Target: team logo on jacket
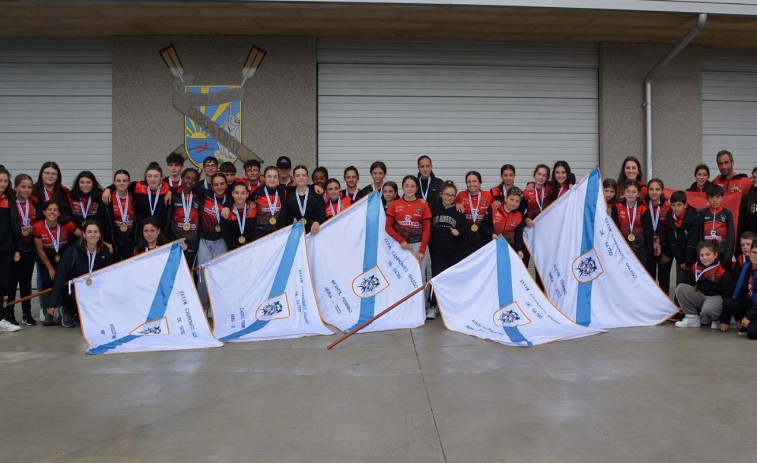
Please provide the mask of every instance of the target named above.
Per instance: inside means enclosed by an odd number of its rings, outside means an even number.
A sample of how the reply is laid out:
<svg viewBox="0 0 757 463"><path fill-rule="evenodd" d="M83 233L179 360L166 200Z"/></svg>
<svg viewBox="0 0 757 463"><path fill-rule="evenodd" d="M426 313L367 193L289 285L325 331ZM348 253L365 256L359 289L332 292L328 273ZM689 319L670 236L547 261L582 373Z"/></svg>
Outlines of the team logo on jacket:
<svg viewBox="0 0 757 463"><path fill-rule="evenodd" d="M371 298L387 288L390 285L378 266L374 266L356 277L352 283L353 292L358 296L362 298Z"/></svg>
<svg viewBox="0 0 757 463"><path fill-rule="evenodd" d="M282 293L267 300L260 305L258 307L255 313L256 320L261 321L269 321L277 319L284 319L290 317L290 309L286 293Z"/></svg>
<svg viewBox="0 0 757 463"><path fill-rule="evenodd" d="M507 328L522 326L531 323L531 321L523 312L515 301L499 309L493 313L493 322L495 326L499 326Z"/></svg>
<svg viewBox="0 0 757 463"><path fill-rule="evenodd" d="M592 248L574 260L572 266L573 276L581 283L586 283L592 281L598 277L603 273L603 268L594 248Z"/></svg>
<svg viewBox="0 0 757 463"><path fill-rule="evenodd" d="M169 335L169 328L168 323L166 317L162 317L162 318L146 322L140 325L129 333L132 335L141 336Z"/></svg>

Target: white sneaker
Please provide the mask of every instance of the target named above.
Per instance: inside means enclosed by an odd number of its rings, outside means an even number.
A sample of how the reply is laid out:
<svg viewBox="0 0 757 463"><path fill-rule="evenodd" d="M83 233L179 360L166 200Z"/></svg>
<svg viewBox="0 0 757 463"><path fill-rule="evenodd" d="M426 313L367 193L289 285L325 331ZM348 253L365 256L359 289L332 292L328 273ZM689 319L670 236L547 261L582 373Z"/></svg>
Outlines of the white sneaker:
<svg viewBox="0 0 757 463"><path fill-rule="evenodd" d="M685 315L684 319L675 323L676 327L686 328L693 327L700 327L701 323L700 319L698 315Z"/></svg>
<svg viewBox="0 0 757 463"><path fill-rule="evenodd" d="M431 320L435 319L436 317L436 310L432 307L433 308L428 308L426 311L426 319Z"/></svg>
<svg viewBox="0 0 757 463"><path fill-rule="evenodd" d="M4 320L0 320L0 331L11 332L15 332L20 330L21 328L8 322L9 321L2 319Z"/></svg>
<svg viewBox="0 0 757 463"><path fill-rule="evenodd" d="M720 322L718 321L715 321L711 322L710 328L714 330L719 330L720 328Z"/></svg>

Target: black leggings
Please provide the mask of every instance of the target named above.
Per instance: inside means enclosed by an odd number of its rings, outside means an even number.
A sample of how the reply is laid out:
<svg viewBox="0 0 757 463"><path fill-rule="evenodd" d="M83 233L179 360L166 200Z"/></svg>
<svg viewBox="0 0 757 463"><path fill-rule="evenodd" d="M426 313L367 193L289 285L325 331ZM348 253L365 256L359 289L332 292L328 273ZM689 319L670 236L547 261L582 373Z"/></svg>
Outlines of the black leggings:
<svg viewBox="0 0 757 463"><path fill-rule="evenodd" d="M32 277L34 269L36 254L32 251L21 252L21 256L19 261L13 264L13 270L11 274L10 284L8 287L8 300L16 300L16 289L19 288L20 298L31 295L32 283ZM20 304L24 315L31 316L31 300L26 300ZM15 306L6 308L10 314L14 313Z"/></svg>

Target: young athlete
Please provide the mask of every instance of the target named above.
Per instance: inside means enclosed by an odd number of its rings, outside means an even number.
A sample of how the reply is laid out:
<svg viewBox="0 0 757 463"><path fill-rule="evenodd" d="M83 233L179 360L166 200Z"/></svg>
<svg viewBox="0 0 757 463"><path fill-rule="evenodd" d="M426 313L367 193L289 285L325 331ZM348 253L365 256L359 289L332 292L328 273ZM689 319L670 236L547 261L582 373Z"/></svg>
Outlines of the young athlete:
<svg viewBox="0 0 757 463"><path fill-rule="evenodd" d="M693 284L691 277L691 269L697 258L696 250L699 233L699 218L698 211L687 203L686 192L678 190L672 194L670 200L671 211L665 219L665 225L668 247L676 263L676 286L685 283Z"/></svg>
<svg viewBox="0 0 757 463"><path fill-rule="evenodd" d="M259 187L263 185L260 177L261 171L261 165L259 161L253 159L244 162L243 166L245 174L245 179L241 179L247 186L250 194L254 191Z"/></svg>
<svg viewBox="0 0 757 463"><path fill-rule="evenodd" d="M102 189L99 183L92 172L88 171L83 171L78 174L70 191L70 208L71 212L70 217L79 228L83 231L83 226L86 221L96 219L100 225L107 222L107 217L104 205L101 201Z"/></svg>
<svg viewBox="0 0 757 463"><path fill-rule="evenodd" d="M652 278L657 280L660 288L667 295L670 289L670 275L672 264L671 252L665 231L665 221L670 212L670 206L666 203L666 199L663 194L664 186L662 180L654 178L650 180L647 186L647 212L652 228L652 253L647 256L647 264L646 269Z"/></svg>
<svg viewBox="0 0 757 463"><path fill-rule="evenodd" d="M53 162L45 162L40 169L37 182L34 185L32 193L38 208L41 208L44 203L50 200L58 202L60 208L61 215L65 217L70 213L70 204L69 200L70 194L70 190L62 185L62 180L61 171L57 163ZM37 209L37 217L42 215L41 209Z"/></svg>
<svg viewBox="0 0 757 463"><path fill-rule="evenodd" d="M731 318L735 320L739 334L746 334L746 330L742 330L742 322L747 312L757 301L757 292L754 287L757 282L754 278L757 273L757 234L748 230L740 236L740 246L742 251L737 260L738 264L732 275L736 281L733 293L729 295L724 295L723 302L723 308L720 318L719 328L722 333L729 330Z"/></svg>
<svg viewBox="0 0 757 463"><path fill-rule="evenodd" d="M104 240L113 244L113 258L116 263L133 256L136 230L133 196L129 191L129 185L131 184L130 175L128 171L122 169L115 172L113 183L116 191L111 195L111 200L105 209L106 213L107 224L104 228L109 237Z"/></svg>
<svg viewBox="0 0 757 463"><path fill-rule="evenodd" d="M466 186L466 190L459 192L456 201L457 210L465 214L468 225L465 235L466 235L467 250L466 255L471 254L479 249L492 239L489 235L485 234L481 228L481 221L494 200L490 192L480 190L482 177L478 171L470 171L465 175Z"/></svg>
<svg viewBox="0 0 757 463"><path fill-rule="evenodd" d="M612 211L612 218L631 249L642 264L646 266L648 256L653 254L653 235L650 217L647 213L647 207L642 203L638 199L640 192L637 182L630 180L623 185L625 192L625 198L615 205Z"/></svg>
<svg viewBox="0 0 757 463"><path fill-rule="evenodd" d="M342 196L350 199L350 205L363 197L362 191L357 187L359 179L359 173L356 167L350 166L345 168L343 176L345 182L346 188L340 192Z"/></svg>
<svg viewBox="0 0 757 463"><path fill-rule="evenodd" d="M292 165L291 159L286 156L282 156L277 159L276 166L278 170L279 186L290 187L294 186L294 179L290 176Z"/></svg>
<svg viewBox="0 0 757 463"><path fill-rule="evenodd" d="M298 165L293 170L293 174L295 187L289 190L285 200L286 217L292 222L300 221L304 225L306 233L311 233L316 234L320 226L326 219L323 197L316 193L314 189L307 184L308 180L308 169L303 165Z"/></svg>
<svg viewBox="0 0 757 463"><path fill-rule="evenodd" d="M712 184L706 190L707 200L710 206L700 212L698 240L714 240L719 246L719 256L724 266L730 270L732 255L734 244L734 224L732 212L722 207L723 195L723 189L720 185Z"/></svg>
<svg viewBox="0 0 757 463"><path fill-rule="evenodd" d="M325 212L327 220L332 217L340 213L350 205L351 201L349 197L342 197L340 190L341 185L338 180L334 178L332 178L326 181L325 187L328 198L325 204Z"/></svg>
<svg viewBox="0 0 757 463"><path fill-rule="evenodd" d="M497 209L504 201L507 195L508 190L513 187L516 174L515 167L511 164L505 164L500 168L501 183L498 185L490 189L490 193L494 200L492 205L493 209ZM527 209L527 205L525 201L520 201L519 210L525 217Z"/></svg>
<svg viewBox="0 0 757 463"><path fill-rule="evenodd" d="M147 217L140 225L139 238L135 246L134 254L136 255L153 250L158 247L167 244L168 242L161 232L161 224L153 217ZM186 251L184 242L180 246Z"/></svg>
<svg viewBox="0 0 757 463"><path fill-rule="evenodd" d="M11 187L10 172L0 165L0 331L19 331L18 323L11 323L8 319L7 313L13 313L12 308L6 309L5 304L8 300L11 277L11 272L14 262L18 262L20 258L20 251L19 242L21 237L15 205L15 194ZM15 316L11 319L15 322Z"/></svg>
<svg viewBox="0 0 757 463"><path fill-rule="evenodd" d="M203 220L204 210L204 200L203 189L198 188L199 172L193 168L187 168L182 173L182 186L180 191L172 195L169 205L168 221L165 227L165 236L171 241L183 238L186 245L184 252L186 261L190 267L195 267L200 240L200 224Z"/></svg>
<svg viewBox="0 0 757 463"><path fill-rule="evenodd" d="M639 192L638 200L643 202L643 199L646 198L647 192L647 188L642 179L642 174L640 161L635 156L629 156L624 159L617 181L619 187L618 194L618 198L621 199L625 198L624 187L630 180L638 185Z"/></svg>
<svg viewBox="0 0 757 463"><path fill-rule="evenodd" d="M67 282L71 279L87 274L91 275L93 271L103 268L113 263L113 257L103 241L101 228L97 220L87 220L83 228L83 234L80 238L78 244L69 246L64 253L56 272L52 286L51 301L63 300L63 309L61 323L63 327L72 328L76 327L75 316L78 312L75 296L75 290L66 292ZM55 311L55 305L46 306L46 311L51 317Z"/></svg>
<svg viewBox="0 0 757 463"><path fill-rule="evenodd" d="M17 219L13 225L17 230L19 259L13 263L8 294L8 300L15 300L17 286L21 298L31 295L32 279L36 255L32 233L33 227L37 220L35 199L31 195L33 184L32 178L26 174L18 174L14 180L16 199L10 202L10 207L16 209ZM27 300L21 303L22 314L22 323L29 326L33 326L37 324L31 313L31 301ZM6 308L6 319L9 323L17 325L15 314L15 306Z"/></svg>
<svg viewBox="0 0 757 463"><path fill-rule="evenodd" d="M526 225L532 227L533 221L543 210L546 205L546 201L548 197L547 190L547 183L550 173L550 168L544 164L538 164L533 173L534 185L532 189L527 189L523 191L524 201L527 213L526 218Z"/></svg>
<svg viewBox="0 0 757 463"><path fill-rule="evenodd" d="M38 287L40 291L52 287L56 272L64 252L74 237L80 238L83 234L72 221L64 223L59 223L60 213L60 208L57 202L53 200L48 200L42 206L42 217L34 224L32 234L39 263L40 275L42 282ZM60 324L61 311L55 312L45 311L42 326L49 326L55 323ZM49 295L41 295L41 307L52 308L59 306L59 299L54 299Z"/></svg>
<svg viewBox="0 0 757 463"><path fill-rule="evenodd" d="M229 250L232 250L249 243L255 239L255 227L256 223L255 219L258 211L254 202L248 200L249 195L246 184L239 182L232 184L231 195L233 203L230 208L230 212L226 218L222 219L222 227L223 237Z"/></svg>
<svg viewBox="0 0 757 463"><path fill-rule="evenodd" d="M575 177L572 173L569 164L565 161L557 161L554 165L552 171L552 178L548 185L546 206L550 204L566 193L575 182Z"/></svg>
<svg viewBox="0 0 757 463"><path fill-rule="evenodd" d="M387 172L386 165L380 161L376 161L371 164L370 169L370 174L372 178L372 183L368 185L361 190L362 195L365 196L375 191L382 191L385 177Z"/></svg>
<svg viewBox="0 0 757 463"><path fill-rule="evenodd" d="M709 325L713 328L719 328L723 302L723 297L732 294L734 286L731 274L721 264L719 260L719 246L715 240L700 242L698 246L699 261L693 265L692 270L695 282L694 286L685 283L677 286L675 292L681 308L685 315L684 319L676 323L675 327L698 327L702 325Z"/></svg>
<svg viewBox="0 0 757 463"><path fill-rule="evenodd" d="M181 181L181 174L184 161L184 157L180 154L176 152L172 152L166 157L167 173L168 175L162 180L168 185L172 192L178 192L182 184Z"/></svg>
<svg viewBox="0 0 757 463"><path fill-rule="evenodd" d="M326 186L326 182L328 179L328 171L324 166L319 166L314 169L311 175L311 179L313 183L313 185L317 185L325 191Z"/></svg>
<svg viewBox="0 0 757 463"><path fill-rule="evenodd" d="M686 191L695 192L705 192L705 188L713 182L709 182L710 172L709 167L705 164L700 164L695 167L695 173L694 171L695 181L691 185Z"/></svg>
<svg viewBox="0 0 757 463"><path fill-rule="evenodd" d="M224 174L229 190L236 180L236 176L237 170L235 165L231 162L225 162L220 165L219 170L220 173ZM230 190L228 193L230 194Z"/></svg>
<svg viewBox="0 0 757 463"><path fill-rule="evenodd" d="M609 178L603 179L603 192L606 203L607 209L607 214L611 215L614 207L618 200L617 192L618 188L618 185L616 180Z"/></svg>
<svg viewBox="0 0 757 463"><path fill-rule="evenodd" d="M249 199L255 203L258 210L256 221L256 239L260 238L287 225L286 212L283 207L286 194L284 187L279 184L278 169L274 166L267 166L264 172L264 185L260 187L251 194Z"/></svg>
<svg viewBox="0 0 757 463"><path fill-rule="evenodd" d="M385 211L391 203L399 198L398 192L399 188L397 184L393 180L385 182L381 191L382 193L382 201Z"/></svg>
<svg viewBox="0 0 757 463"><path fill-rule="evenodd" d="M487 211L481 223L483 233L495 240L501 235L513 248L522 260L524 256L523 235L525 224L523 213L519 210L523 194L520 188L513 186L508 189L504 201L496 208L492 205Z"/></svg>
<svg viewBox="0 0 757 463"><path fill-rule="evenodd" d="M225 174L219 172L209 179L213 193L208 196L201 188L199 192L201 209L199 224L199 243L196 262L200 265L207 263L214 257L228 251L222 233L221 220L221 211L227 203L227 186ZM198 295L203 302L207 300L208 296L206 284L203 280L197 284ZM210 312L209 305L205 305L209 316Z"/></svg>
<svg viewBox="0 0 757 463"><path fill-rule="evenodd" d="M214 156L207 156L203 161L202 168L203 176L204 176L203 180L199 182L199 188L202 189L206 196L211 196L213 192L211 179L213 178L218 171L219 166L218 159Z"/></svg>
<svg viewBox="0 0 757 463"><path fill-rule="evenodd" d="M433 165L430 157L426 155L422 155L417 160L418 173L417 178L419 187L416 193L416 197L425 201L430 202L436 200L433 198L438 198L441 192L443 185L443 180L436 177L433 172Z"/></svg>
<svg viewBox="0 0 757 463"><path fill-rule="evenodd" d="M143 181L134 181L130 183L128 190L133 199L134 212L138 225L144 218L152 216L156 217L159 223L165 223L167 215L168 207L171 197L171 191L167 184L161 181L163 174L160 165L156 162L151 162L145 170ZM102 202L109 205L112 193L116 189L115 185L111 185L102 192Z"/></svg>

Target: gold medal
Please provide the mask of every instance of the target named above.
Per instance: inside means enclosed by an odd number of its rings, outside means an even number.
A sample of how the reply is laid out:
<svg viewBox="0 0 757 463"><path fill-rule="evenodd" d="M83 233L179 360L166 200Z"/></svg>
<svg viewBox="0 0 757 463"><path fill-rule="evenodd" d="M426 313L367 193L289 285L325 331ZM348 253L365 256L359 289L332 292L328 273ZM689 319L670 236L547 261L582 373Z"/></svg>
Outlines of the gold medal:
<svg viewBox="0 0 757 463"><path fill-rule="evenodd" d="M54 257L54 261L57 263L59 263L61 259L60 255L56 254Z"/></svg>
<svg viewBox="0 0 757 463"><path fill-rule="evenodd" d="M477 224L473 224L472 226L471 224L471 231L475 232L478 231L479 228Z"/></svg>
<svg viewBox="0 0 757 463"><path fill-rule="evenodd" d="M238 239L238 241L240 244L244 244L246 242L246 238L244 236L240 236Z"/></svg>
<svg viewBox="0 0 757 463"><path fill-rule="evenodd" d="M127 232L128 230L128 226L126 224L122 224L119 228L121 232Z"/></svg>
<svg viewBox="0 0 757 463"><path fill-rule="evenodd" d="M634 242L636 238L634 234L632 233L630 233L627 238L629 242Z"/></svg>
<svg viewBox="0 0 757 463"><path fill-rule="evenodd" d="M89 286L91 286L93 282L91 278L88 278L86 281L86 285Z"/></svg>
<svg viewBox="0 0 757 463"><path fill-rule="evenodd" d="M275 226L277 221L275 217L271 217L269 221L270 224Z"/></svg>
<svg viewBox="0 0 757 463"><path fill-rule="evenodd" d="M24 229L23 228L21 232L22 236L29 236L30 233L29 230Z"/></svg>
<svg viewBox="0 0 757 463"><path fill-rule="evenodd" d="M307 220L305 218L301 218L300 221L300 222L303 226L307 224Z"/></svg>
<svg viewBox="0 0 757 463"><path fill-rule="evenodd" d="M184 224L183 222L182 229L185 231L190 231L191 227L191 224L189 222L185 222Z"/></svg>
<svg viewBox="0 0 757 463"><path fill-rule="evenodd" d="M216 225L214 229L217 232L221 232L221 227L220 225Z"/></svg>

